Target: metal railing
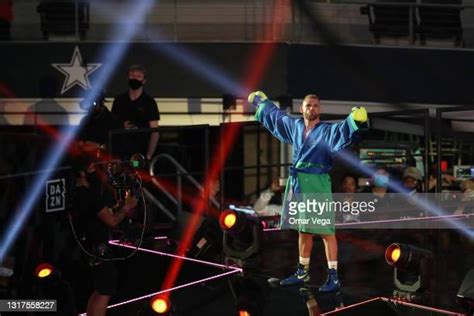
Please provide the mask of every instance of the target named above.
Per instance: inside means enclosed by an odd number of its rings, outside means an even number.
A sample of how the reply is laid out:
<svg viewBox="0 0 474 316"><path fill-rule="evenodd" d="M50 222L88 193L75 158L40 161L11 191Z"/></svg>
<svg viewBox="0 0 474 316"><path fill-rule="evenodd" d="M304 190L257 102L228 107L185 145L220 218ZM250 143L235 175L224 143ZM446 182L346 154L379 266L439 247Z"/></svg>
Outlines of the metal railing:
<svg viewBox="0 0 474 316"><path fill-rule="evenodd" d="M183 185L182 187L183 178L188 181L201 192L203 193L204 189L200 183L196 180L192 174L185 169L181 163L170 155L165 153L154 156L150 162L149 169L150 175L152 176L151 181L176 208L178 216L183 209ZM120 156L127 153L120 151L125 143L130 140L122 139L116 139L117 136L137 135L141 135L145 136L152 133L159 132L166 135L166 131L178 129L178 131L199 129L204 133L202 142L204 155L203 158L204 170L208 169L209 153L209 125L195 125L193 126L181 126L174 128L169 128L165 127L159 128L116 129L109 132L108 139L108 150L114 155ZM171 175L176 178L176 190L175 195L166 189L155 176L156 172L155 166L159 160L166 161L172 164L174 171ZM173 221L177 218L150 190L144 188L145 196ZM214 204L217 208L220 208L219 204L214 198L210 198L210 202ZM169 172L165 176L170 176Z"/></svg>
<svg viewBox="0 0 474 316"><path fill-rule="evenodd" d="M149 171L152 178L153 183L167 196L169 200L173 202L176 206L179 214L182 210L183 203L182 196L182 189L183 191L182 183L183 177L187 180L204 195L205 189L178 161L168 154L161 154L156 156L151 160L150 165ZM175 167L176 173L176 198L156 179L154 170L156 163L160 160L164 160L171 163ZM209 200L216 208L220 209L220 204L214 197L210 196ZM159 207L163 207L161 204Z"/></svg>

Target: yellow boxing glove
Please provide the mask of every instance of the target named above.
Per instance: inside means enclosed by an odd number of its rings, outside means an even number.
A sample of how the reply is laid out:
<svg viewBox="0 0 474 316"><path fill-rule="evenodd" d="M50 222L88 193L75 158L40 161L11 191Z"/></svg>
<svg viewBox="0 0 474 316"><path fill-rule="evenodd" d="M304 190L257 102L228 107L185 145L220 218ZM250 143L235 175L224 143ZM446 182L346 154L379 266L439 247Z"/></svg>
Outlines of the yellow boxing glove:
<svg viewBox="0 0 474 316"><path fill-rule="evenodd" d="M259 103L264 101L268 99L266 95L261 91L257 91L249 94L248 98L248 102L254 105L254 106L258 106Z"/></svg>
<svg viewBox="0 0 474 316"><path fill-rule="evenodd" d="M367 112L365 108L366 107L353 107L351 113L352 117L356 122L361 124L366 122L368 118Z"/></svg>

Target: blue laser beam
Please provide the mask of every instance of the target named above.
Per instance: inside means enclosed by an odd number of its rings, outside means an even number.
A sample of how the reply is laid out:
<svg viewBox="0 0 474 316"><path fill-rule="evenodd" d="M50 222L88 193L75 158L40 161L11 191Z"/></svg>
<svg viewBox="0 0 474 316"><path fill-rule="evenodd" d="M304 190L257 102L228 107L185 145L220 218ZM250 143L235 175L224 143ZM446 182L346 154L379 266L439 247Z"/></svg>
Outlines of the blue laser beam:
<svg viewBox="0 0 474 316"><path fill-rule="evenodd" d="M153 30L153 37L160 41L152 43L152 47L157 51L165 55L169 58L186 67L192 72L208 82L218 87L224 91L245 99L250 91L246 91L238 81L230 75L226 73L215 64L187 48L181 44L177 43L169 43L172 42L155 27ZM100 12L102 12L108 16L113 15L117 19L119 13L115 12L110 13L108 8L99 5L95 8Z"/></svg>
<svg viewBox="0 0 474 316"><path fill-rule="evenodd" d="M84 97L88 106L92 105L91 101L96 99L111 76L116 66L122 58L125 53L130 41L139 29L141 25L135 22L141 21L152 6L154 2L153 0L129 1L129 9L124 11L127 15L123 17L123 21L129 21L130 26L120 31L116 30L112 35L112 41L120 41L124 43L113 45L106 45L99 56L103 59L107 61L98 74L97 80L98 84L88 91ZM47 179L51 176L51 172L46 172L35 177L31 185L24 198L8 223L0 244L0 261L1 263L15 241L20 231L29 217L35 204L42 192ZM62 158L66 149L74 138L78 130L78 126L66 126L61 131L59 141L52 146L41 163L40 169L53 170L58 163Z"/></svg>
<svg viewBox="0 0 474 316"><path fill-rule="evenodd" d="M156 50L164 54L181 65L185 66L196 75L225 91L241 98L245 99L249 92L236 80L209 61L181 45L181 44L161 42L159 43L154 43L153 46Z"/></svg>
<svg viewBox="0 0 474 316"><path fill-rule="evenodd" d="M394 181L389 181L388 186L392 191L399 193L404 194L419 207L429 212L438 216L443 216L447 213L441 209L436 205L427 201L421 199L417 199L416 196L409 196L407 193L407 189L398 182ZM372 168L361 163L358 157L347 151L340 151L336 156L349 165L366 175L372 177L376 170ZM451 225L462 232L465 235L471 239L474 239L474 232L470 230L470 228L461 222L449 218L445 220Z"/></svg>

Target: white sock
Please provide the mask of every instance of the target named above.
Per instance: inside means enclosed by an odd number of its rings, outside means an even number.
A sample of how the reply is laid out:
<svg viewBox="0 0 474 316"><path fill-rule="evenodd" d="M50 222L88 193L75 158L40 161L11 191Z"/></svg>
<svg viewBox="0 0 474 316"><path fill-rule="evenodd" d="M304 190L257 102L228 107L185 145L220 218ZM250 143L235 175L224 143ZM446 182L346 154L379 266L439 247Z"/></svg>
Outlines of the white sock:
<svg viewBox="0 0 474 316"><path fill-rule="evenodd" d="M301 257L300 255L299 259L299 263L304 266L309 266L310 261L310 257Z"/></svg>
<svg viewBox="0 0 474 316"><path fill-rule="evenodd" d="M328 261L328 267L329 269L333 269L337 270L338 261L337 260L335 261Z"/></svg>

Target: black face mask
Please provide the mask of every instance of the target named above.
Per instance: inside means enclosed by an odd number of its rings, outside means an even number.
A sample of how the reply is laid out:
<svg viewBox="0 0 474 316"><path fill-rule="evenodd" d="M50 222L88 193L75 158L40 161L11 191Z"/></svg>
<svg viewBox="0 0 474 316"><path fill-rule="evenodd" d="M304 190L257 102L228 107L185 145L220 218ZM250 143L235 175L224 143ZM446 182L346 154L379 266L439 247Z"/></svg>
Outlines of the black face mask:
<svg viewBox="0 0 474 316"><path fill-rule="evenodd" d="M139 80L135 79L129 79L129 86L132 90L136 90L143 86L143 82Z"/></svg>

